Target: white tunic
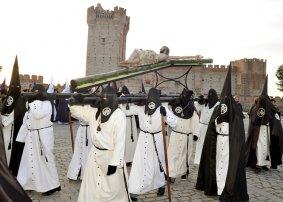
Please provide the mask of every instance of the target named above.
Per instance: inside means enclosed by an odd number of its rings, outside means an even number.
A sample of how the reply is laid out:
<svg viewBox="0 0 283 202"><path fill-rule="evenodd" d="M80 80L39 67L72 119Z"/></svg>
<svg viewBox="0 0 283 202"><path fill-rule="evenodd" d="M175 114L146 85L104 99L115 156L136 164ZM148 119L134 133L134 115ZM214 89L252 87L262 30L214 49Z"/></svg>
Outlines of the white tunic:
<svg viewBox="0 0 283 202"><path fill-rule="evenodd" d="M195 106L197 110L200 114L199 125L199 132L200 132L198 140L196 142L196 147L194 163L199 165L202 152L204 142L208 125L210 119L215 107L220 103L218 102L210 109L209 110L209 106L201 105L197 103L195 103Z"/></svg>
<svg viewBox="0 0 283 202"><path fill-rule="evenodd" d="M137 137L137 126L136 122L135 117L134 115L128 115L126 118L127 122L126 133L125 153L125 163L132 162L134 154L136 147L138 135Z"/></svg>
<svg viewBox="0 0 283 202"><path fill-rule="evenodd" d="M14 130L13 132L14 126L14 110L9 114L1 115L3 127L3 134L5 150L6 155L7 165L9 165L10 161L11 153L13 142L13 136ZM10 144L10 149L9 147Z"/></svg>
<svg viewBox="0 0 283 202"><path fill-rule="evenodd" d="M256 152L257 158L257 165L260 166L270 166L271 164L270 159L271 161L269 148L270 146L270 129L269 125L261 125L260 128L259 136L257 144L257 148ZM269 156L269 158L266 157Z"/></svg>
<svg viewBox="0 0 283 202"><path fill-rule="evenodd" d="M193 135L199 136L199 128L198 126L199 118L196 112L194 112L192 117L189 119L184 119L179 117L175 117L177 118L177 125L174 129L173 127L172 130L170 137L168 149L168 155L169 173L170 177L176 178L186 174L187 170L187 164L186 166L187 160L189 164L190 163L193 151Z"/></svg>
<svg viewBox="0 0 283 202"><path fill-rule="evenodd" d="M228 169L229 163L229 123L225 122L218 124L216 120L215 121L216 128L216 132L218 133L217 137L216 154L216 171L217 189L218 195L221 195L223 190L225 186Z"/></svg>
<svg viewBox="0 0 283 202"><path fill-rule="evenodd" d="M34 190L38 192L45 192L58 187L60 185L55 162L55 157L53 153L54 145L53 123L50 121L52 110L50 101L39 101L37 100L29 104L29 111L25 113L24 119L16 140L20 142L25 142L25 146L23 152L19 168L17 179L24 189L25 190Z"/></svg>
<svg viewBox="0 0 283 202"><path fill-rule="evenodd" d="M100 123L100 117L96 120L95 116L97 109L87 105L85 106L70 106L71 113L75 116L80 118L88 122L90 126L92 145L88 158L79 194L78 201L83 202L106 202L111 201L120 202L124 202L128 201L128 195L126 191L126 186L124 178L127 178L126 170L124 166L125 134L126 136L126 118L124 113L119 108L114 111L107 122L103 123ZM118 166L114 174L107 176L108 165ZM101 131L97 130L100 125ZM107 150L100 150L105 149Z"/></svg>
<svg viewBox="0 0 283 202"><path fill-rule="evenodd" d="M82 178L85 170L85 166L87 161L89 152L92 145L91 140L91 136L90 132L89 125L88 123L81 120L79 120L80 124L77 130L77 131L74 148L74 152L68 169L67 176L69 179L76 180L78 179L79 172L81 171L80 176L81 180Z"/></svg>
<svg viewBox="0 0 283 202"><path fill-rule="evenodd" d="M160 107L157 108L155 112L151 115L146 115L144 112L146 107L142 106L130 106L130 110L124 110L125 113L130 114L134 114L139 116L140 130L139 136L133 160L129 180L129 193L134 194L142 194L150 191L156 189L165 185L165 181L164 172L160 172L160 166L156 152L154 144L154 139L156 146L157 152L163 168L165 171L165 164L164 149L162 132L161 131L162 127L161 120ZM165 120L170 127L175 127L177 123L177 120L173 113L165 106L166 112L166 116ZM150 133L155 133L154 135Z"/></svg>

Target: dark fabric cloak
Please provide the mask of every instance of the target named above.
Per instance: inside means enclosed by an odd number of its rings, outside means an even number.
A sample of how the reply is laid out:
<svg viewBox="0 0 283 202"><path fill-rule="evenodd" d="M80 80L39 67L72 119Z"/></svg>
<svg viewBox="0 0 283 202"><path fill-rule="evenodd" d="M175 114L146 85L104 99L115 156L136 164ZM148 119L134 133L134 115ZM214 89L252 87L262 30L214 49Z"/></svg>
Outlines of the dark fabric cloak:
<svg viewBox="0 0 283 202"><path fill-rule="evenodd" d="M9 169L7 165L6 157L5 153L3 136L2 125L0 125L0 186L0 201L3 202L12 202L17 201L26 202L30 202L32 201L28 196ZM0 120L2 121L1 118L0 116Z"/></svg>
<svg viewBox="0 0 283 202"><path fill-rule="evenodd" d="M24 115L26 111L26 106L25 101L21 95L21 87L19 74L19 70L17 57L16 57L13 68L11 79L7 96L3 104L3 107L1 113L2 115L9 114L13 111L14 111L14 119L13 134L11 155L9 167L12 172L16 177L17 175L19 166L24 146L24 143L21 143L16 141L17 135L19 131L22 124Z"/></svg>
<svg viewBox="0 0 283 202"><path fill-rule="evenodd" d="M276 107L272 104L270 99L267 93L267 86L268 76L266 78L262 93L258 100L256 104L253 105L249 113L250 117L248 132L248 137L246 143L247 147L246 154L246 165L252 167L256 166L257 162L257 158L256 153L258 138L259 138L260 126L263 125L269 124L270 130L270 157L266 157L271 159L271 164L274 166L283 164L282 163L283 139L283 132L279 113ZM258 116L260 109L264 109L265 111L264 116Z"/></svg>
<svg viewBox="0 0 283 202"><path fill-rule="evenodd" d="M248 201L249 197L247 191L246 175L245 164L245 133L244 128L243 115L236 103L231 94L231 69L229 68L223 90L221 95L225 101L227 107L229 127L229 162L227 175L224 189L220 197L220 201L230 202L233 201ZM221 105L218 105L214 110L209 123L204 144L197 178L196 189L204 191L206 195L217 195L216 168L216 153L217 135L218 135L216 131L215 120L220 114ZM224 94L227 90L227 88L230 92ZM227 81L227 77L229 78L228 83Z"/></svg>
<svg viewBox="0 0 283 202"><path fill-rule="evenodd" d="M66 100L64 99L60 99L58 103L56 118L56 122L57 121L64 123L69 123L68 112L68 104Z"/></svg>

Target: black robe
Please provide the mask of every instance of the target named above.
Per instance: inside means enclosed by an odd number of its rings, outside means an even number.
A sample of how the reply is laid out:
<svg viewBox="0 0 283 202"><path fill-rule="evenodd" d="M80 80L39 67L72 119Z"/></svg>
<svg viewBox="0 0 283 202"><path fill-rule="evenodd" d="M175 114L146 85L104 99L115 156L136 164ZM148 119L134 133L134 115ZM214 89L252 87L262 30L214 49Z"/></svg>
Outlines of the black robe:
<svg viewBox="0 0 283 202"><path fill-rule="evenodd" d="M15 176L17 176L18 171L24 147L24 143L18 142L16 140L18 133L23 122L23 118L25 114L26 110L26 102L23 98L22 96L19 96L16 101L15 103L14 114L14 121L13 141L11 153L10 163L9 164L9 168Z"/></svg>
<svg viewBox="0 0 283 202"><path fill-rule="evenodd" d="M270 144L270 150L271 162L271 166L273 166L275 167L282 164L282 160L283 142L283 133L281 121L281 117L279 112L275 112L272 118L270 126L271 127Z"/></svg>
<svg viewBox="0 0 283 202"><path fill-rule="evenodd" d="M262 119L259 124L257 114L258 107L254 105L251 109L249 113L250 117L248 132L248 137L246 143L247 148L246 153L246 166L254 167L257 163L257 158L256 154L257 144L259 137L260 128L261 124L266 125L268 122L270 129L270 145L269 145L271 165L274 166L281 165L282 163L283 140L283 132L280 117L280 115L276 109L267 98L265 99L266 105L266 114L263 121Z"/></svg>
<svg viewBox="0 0 283 202"><path fill-rule="evenodd" d="M245 135L243 119L243 114L239 109L235 101L231 99L231 104L229 110L229 163L225 186L221 195L220 196L220 201L248 201L249 197L247 191L246 175L245 164ZM219 116L220 110L220 105L215 108L215 109L211 117L208 127L204 144L197 178L196 189L205 191L205 195L217 195L216 168L216 154L217 134L215 124L215 119Z"/></svg>
<svg viewBox="0 0 283 202"><path fill-rule="evenodd" d="M28 196L9 169L7 165L6 157L5 153L2 126L1 124L0 129L0 186L0 201L3 202L21 201L22 202L30 202L32 201Z"/></svg>

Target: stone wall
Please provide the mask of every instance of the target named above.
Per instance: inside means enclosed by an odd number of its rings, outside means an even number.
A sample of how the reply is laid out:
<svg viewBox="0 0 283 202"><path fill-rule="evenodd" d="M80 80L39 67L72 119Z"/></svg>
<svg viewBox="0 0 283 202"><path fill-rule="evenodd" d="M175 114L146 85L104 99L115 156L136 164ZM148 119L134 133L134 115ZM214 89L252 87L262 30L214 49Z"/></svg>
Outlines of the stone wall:
<svg viewBox="0 0 283 202"><path fill-rule="evenodd" d="M86 71L86 75L88 75L107 72L115 70L118 68L118 63L125 59L126 47L126 37L129 29L129 25L130 19L126 14L126 9L117 7L115 7L113 11L104 10L100 4L97 4L96 8L92 7L88 8L87 13L88 33L87 50Z"/></svg>

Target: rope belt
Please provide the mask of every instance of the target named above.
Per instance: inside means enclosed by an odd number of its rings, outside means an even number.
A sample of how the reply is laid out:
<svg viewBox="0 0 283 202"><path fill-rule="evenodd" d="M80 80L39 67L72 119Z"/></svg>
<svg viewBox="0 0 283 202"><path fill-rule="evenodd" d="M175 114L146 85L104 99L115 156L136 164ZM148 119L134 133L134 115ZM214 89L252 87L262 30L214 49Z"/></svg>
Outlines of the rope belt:
<svg viewBox="0 0 283 202"><path fill-rule="evenodd" d="M187 133L176 131L172 129L172 131L173 131L180 134L189 135L193 133Z"/></svg>
<svg viewBox="0 0 283 202"><path fill-rule="evenodd" d="M86 144L84 145L88 146L88 140L87 133L87 129L86 132ZM80 124L80 126L84 127L88 127L90 125L84 125Z"/></svg>
<svg viewBox="0 0 283 202"><path fill-rule="evenodd" d="M153 142L155 150L159 164L160 168L160 172L164 172L164 169L161 162L158 152L156 145L155 135L154 137L154 135L159 133L162 131L152 133L147 131L145 131L141 129L140 130L145 133L151 134L153 138Z"/></svg>
<svg viewBox="0 0 283 202"><path fill-rule="evenodd" d="M217 135L225 136L229 136L229 134L220 134L218 133Z"/></svg>
<svg viewBox="0 0 283 202"><path fill-rule="evenodd" d="M198 122L204 125L209 125L207 124L202 122Z"/></svg>
<svg viewBox="0 0 283 202"><path fill-rule="evenodd" d="M94 147L99 150L103 151L108 150L108 149L97 147L94 143L93 145Z"/></svg>
<svg viewBox="0 0 283 202"><path fill-rule="evenodd" d="M39 139L41 154L42 156L44 152L44 156L47 163L48 161L48 160L42 144L42 141L41 140L39 131L43 129L49 128L53 126L51 125L46 127L35 129L27 129L30 131L37 131L37 132Z"/></svg>
<svg viewBox="0 0 283 202"><path fill-rule="evenodd" d="M153 133L151 132L145 131L142 129L139 130L142 131L142 132L154 135L161 132L162 131L154 132Z"/></svg>
<svg viewBox="0 0 283 202"><path fill-rule="evenodd" d="M132 119L132 117L135 115L128 115L125 117L127 117L131 118L130 122L131 134L131 141L134 142L133 132Z"/></svg>

